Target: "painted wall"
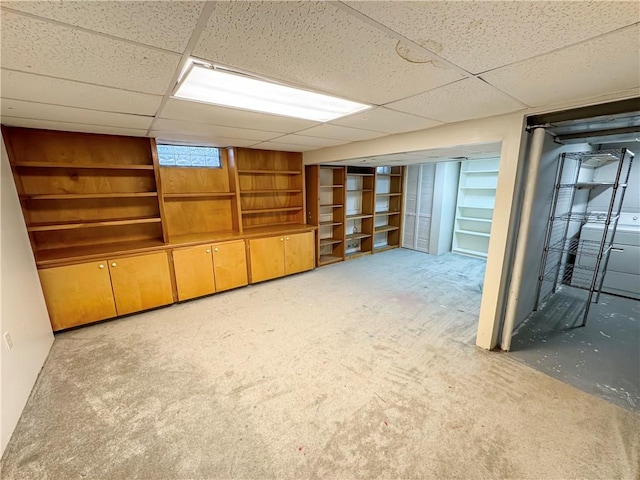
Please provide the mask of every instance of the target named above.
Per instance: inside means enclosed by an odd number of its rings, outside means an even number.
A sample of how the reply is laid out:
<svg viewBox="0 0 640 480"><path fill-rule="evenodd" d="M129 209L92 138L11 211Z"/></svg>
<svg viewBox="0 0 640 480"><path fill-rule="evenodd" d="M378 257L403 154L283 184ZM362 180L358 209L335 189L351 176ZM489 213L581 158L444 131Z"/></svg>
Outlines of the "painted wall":
<svg viewBox="0 0 640 480"><path fill-rule="evenodd" d="M511 227L517 224L518 211L517 204L514 200L519 192L516 180L519 169L519 160L524 152L524 111L511 114L438 126L427 130L400 134L307 152L303 154L304 164L317 164L362 157L439 148L447 148L464 145L502 142L500 167L496 193L496 208L494 212L484 284L484 292L481 305L476 344L484 349L492 349L497 345L504 310L516 229Z"/></svg>
<svg viewBox="0 0 640 480"><path fill-rule="evenodd" d="M611 149L626 148L635 154L626 191L621 212L640 213L640 142L628 142L630 143L608 144L601 145L599 149ZM589 203L589 211L607 211L609 204L610 195L603 191L601 194L594 198ZM610 179L615 177L617 164L609 164L598 169L595 173L595 179Z"/></svg>
<svg viewBox="0 0 640 480"><path fill-rule="evenodd" d="M1 192L0 217L1 227L0 232L0 331L2 335L0 351L0 410L1 414L0 437L0 454L3 453L17 423L53 342L53 335L23 217L7 156L4 143L2 140L1 153L0 188ZM5 332L10 334L13 346L10 350L5 339Z"/></svg>
<svg viewBox="0 0 640 480"><path fill-rule="evenodd" d="M460 162L443 162L436 164L434 196L433 205L432 223L430 243L430 253L437 255L450 252L452 244L456 210L457 194L460 170Z"/></svg>
<svg viewBox="0 0 640 480"><path fill-rule="evenodd" d="M550 211L559 155L564 152L587 151L594 149L589 144L561 145L554 143L552 135L546 134L536 186L537 189L531 216L531 221L527 235L527 248L525 256L522 281L518 296L514 327L518 326L530 315L535 305L535 298L538 278L544 244L547 225ZM585 202L576 197L574 211L582 211L587 207ZM563 206L559 202L558 211L563 210ZM570 236L576 232L568 232ZM529 178L523 181L530 182Z"/></svg>

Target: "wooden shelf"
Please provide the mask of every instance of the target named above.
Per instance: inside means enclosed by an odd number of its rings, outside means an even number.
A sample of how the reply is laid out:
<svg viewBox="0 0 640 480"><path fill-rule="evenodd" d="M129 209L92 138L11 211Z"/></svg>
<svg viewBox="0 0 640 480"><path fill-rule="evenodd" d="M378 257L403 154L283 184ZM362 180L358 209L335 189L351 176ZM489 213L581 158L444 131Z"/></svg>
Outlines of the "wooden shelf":
<svg viewBox="0 0 640 480"><path fill-rule="evenodd" d="M122 242L111 242L111 243L69 247L36 251L36 257L37 265L42 266L58 265L62 263L71 263L99 258L104 259L109 256L113 256L134 253L139 253L147 251L164 249L166 247L162 240L158 239L149 240Z"/></svg>
<svg viewBox="0 0 640 480"><path fill-rule="evenodd" d="M347 193L357 193L370 192L373 190L371 189L352 189L354 190L349 189L348 188Z"/></svg>
<svg viewBox="0 0 640 480"><path fill-rule="evenodd" d="M173 236L170 237L168 247L183 246L193 244L212 243L235 240L243 237L238 231L229 230L231 231L208 232L193 234L185 234Z"/></svg>
<svg viewBox="0 0 640 480"><path fill-rule="evenodd" d="M371 177L375 175L372 173L361 173L347 172L347 176L356 176L367 177Z"/></svg>
<svg viewBox="0 0 640 480"><path fill-rule="evenodd" d="M323 222L319 222L319 226L333 226L342 225L342 222L330 221L325 221Z"/></svg>
<svg viewBox="0 0 640 480"><path fill-rule="evenodd" d="M157 197L157 192L134 192L132 193L78 193L56 194L23 194L19 196L22 198L32 200L63 200L86 199L98 199L121 198Z"/></svg>
<svg viewBox="0 0 640 480"><path fill-rule="evenodd" d="M378 253L381 252L397 248L399 248L399 245L381 245L376 247L374 244L374 252Z"/></svg>
<svg viewBox="0 0 640 480"><path fill-rule="evenodd" d="M192 192L190 193L166 193L162 196L166 199L186 199L209 198L230 198L235 196L235 192Z"/></svg>
<svg viewBox="0 0 640 480"><path fill-rule="evenodd" d="M381 211L379 212L375 212L375 216L385 216L398 215L401 213L397 211Z"/></svg>
<svg viewBox="0 0 640 480"><path fill-rule="evenodd" d="M242 190L239 194L243 195L273 194L290 193L302 193L302 189L272 189L266 190Z"/></svg>
<svg viewBox="0 0 640 480"><path fill-rule="evenodd" d="M241 211L243 215L256 214L268 213L281 212L290 212L302 210L304 208L301 206L297 207L285 207L267 208L248 210Z"/></svg>
<svg viewBox="0 0 640 480"><path fill-rule="evenodd" d="M376 196L379 197L385 197L400 196L403 194L399 192L397 193L376 193Z"/></svg>
<svg viewBox="0 0 640 480"><path fill-rule="evenodd" d="M320 185L320 188L341 188L345 186L342 184L337 184L335 185Z"/></svg>
<svg viewBox="0 0 640 480"><path fill-rule="evenodd" d="M361 256L370 254L372 252L359 250L357 251L350 252L345 254L345 259L353 259L357 258Z"/></svg>
<svg viewBox="0 0 640 480"><path fill-rule="evenodd" d="M299 233L316 230L316 227L312 225L284 223L282 224L271 224L266 226L262 225L248 227L244 227L243 238L251 237L268 236L292 233Z"/></svg>
<svg viewBox="0 0 640 480"><path fill-rule="evenodd" d="M346 215L346 220L355 220L359 219L372 218L373 216L373 214L353 214L349 215Z"/></svg>
<svg viewBox="0 0 640 480"><path fill-rule="evenodd" d="M13 165L17 167L46 168L64 168L87 169L112 170L152 170L154 169L153 165L120 164L88 164L62 163L40 162L15 162Z"/></svg>
<svg viewBox="0 0 640 480"><path fill-rule="evenodd" d="M400 228L398 226L388 225L383 225L381 226L376 226L374 231L376 232L374 233L380 233L397 230Z"/></svg>
<svg viewBox="0 0 640 480"><path fill-rule="evenodd" d="M326 204L324 205L319 205L320 208L340 208L344 206L341 204Z"/></svg>
<svg viewBox="0 0 640 480"><path fill-rule="evenodd" d="M353 234L349 234L345 237L347 241L361 239L371 237L371 235L370 234L362 233L351 233Z"/></svg>
<svg viewBox="0 0 640 480"><path fill-rule="evenodd" d="M342 242L342 239L324 238L323 238L319 240L321 246L326 245L330 245L340 243Z"/></svg>
<svg viewBox="0 0 640 480"><path fill-rule="evenodd" d="M147 217L145 218L119 219L107 220L86 221L82 222L58 222L38 224L32 224L26 227L29 232L37 232L88 228L114 226L141 224L150 223L157 223L161 222L161 217Z"/></svg>
<svg viewBox="0 0 640 480"><path fill-rule="evenodd" d="M268 175L299 175L303 172L296 170L268 170L262 169L248 170L244 169L242 170L238 170L238 174L258 174L263 175L261 174Z"/></svg>
<svg viewBox="0 0 640 480"><path fill-rule="evenodd" d="M342 257L340 257L332 255L320 255L319 258L318 264L321 265L325 265L342 261Z"/></svg>

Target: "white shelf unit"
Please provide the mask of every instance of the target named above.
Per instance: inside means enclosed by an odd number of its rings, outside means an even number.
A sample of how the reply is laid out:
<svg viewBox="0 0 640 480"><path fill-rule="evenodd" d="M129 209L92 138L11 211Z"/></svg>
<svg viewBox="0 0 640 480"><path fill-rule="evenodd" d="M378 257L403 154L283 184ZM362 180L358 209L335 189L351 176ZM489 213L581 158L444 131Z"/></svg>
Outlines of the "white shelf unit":
<svg viewBox="0 0 640 480"><path fill-rule="evenodd" d="M477 160L468 160L461 162L453 240L452 252L472 256L483 258L487 257L495 200L499 163L499 158Z"/></svg>
<svg viewBox="0 0 640 480"><path fill-rule="evenodd" d="M345 192L346 196L345 239L345 258L351 258L372 252L373 244L373 207L374 185L374 172L373 168L355 167L348 167L347 171Z"/></svg>

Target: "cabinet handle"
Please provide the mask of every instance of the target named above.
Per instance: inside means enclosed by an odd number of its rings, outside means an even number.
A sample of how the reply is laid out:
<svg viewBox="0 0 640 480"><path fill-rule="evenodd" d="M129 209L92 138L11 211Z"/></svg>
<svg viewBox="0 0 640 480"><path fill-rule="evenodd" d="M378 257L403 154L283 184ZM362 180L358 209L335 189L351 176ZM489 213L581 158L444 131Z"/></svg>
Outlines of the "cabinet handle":
<svg viewBox="0 0 640 480"><path fill-rule="evenodd" d="M216 246L214 249L214 252L218 252L219 250Z"/></svg>
<svg viewBox="0 0 640 480"><path fill-rule="evenodd" d="M211 251L212 250L208 249L207 248L206 253L210 253Z"/></svg>
<svg viewBox="0 0 640 480"><path fill-rule="evenodd" d="M101 269L105 268L104 267L104 264L100 264L99 267Z"/></svg>
<svg viewBox="0 0 640 480"><path fill-rule="evenodd" d="M116 267L117 266L116 262L113 262L111 265L112 267Z"/></svg>

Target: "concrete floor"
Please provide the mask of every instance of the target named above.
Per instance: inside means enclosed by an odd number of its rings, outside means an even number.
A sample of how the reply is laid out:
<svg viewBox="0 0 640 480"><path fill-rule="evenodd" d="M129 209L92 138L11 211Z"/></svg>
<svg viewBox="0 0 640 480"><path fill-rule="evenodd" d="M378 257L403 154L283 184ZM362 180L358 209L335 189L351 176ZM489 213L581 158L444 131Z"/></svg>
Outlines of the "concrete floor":
<svg viewBox="0 0 640 480"><path fill-rule="evenodd" d="M395 250L287 278L57 335L53 349L2 461L2 478L190 479L195 478L519 478L614 478L637 479L640 421L639 416L532 369L502 354L483 351L473 346L484 261L450 255L435 257L406 250Z"/></svg>
<svg viewBox="0 0 640 480"><path fill-rule="evenodd" d="M599 303L591 305L587 325L580 328L587 291L562 285L557 293L546 302L539 311L535 312L517 329L513 337L511 355L536 369L570 384L584 391L600 397L628 409L640 412L640 301L606 294L601 295Z"/></svg>

